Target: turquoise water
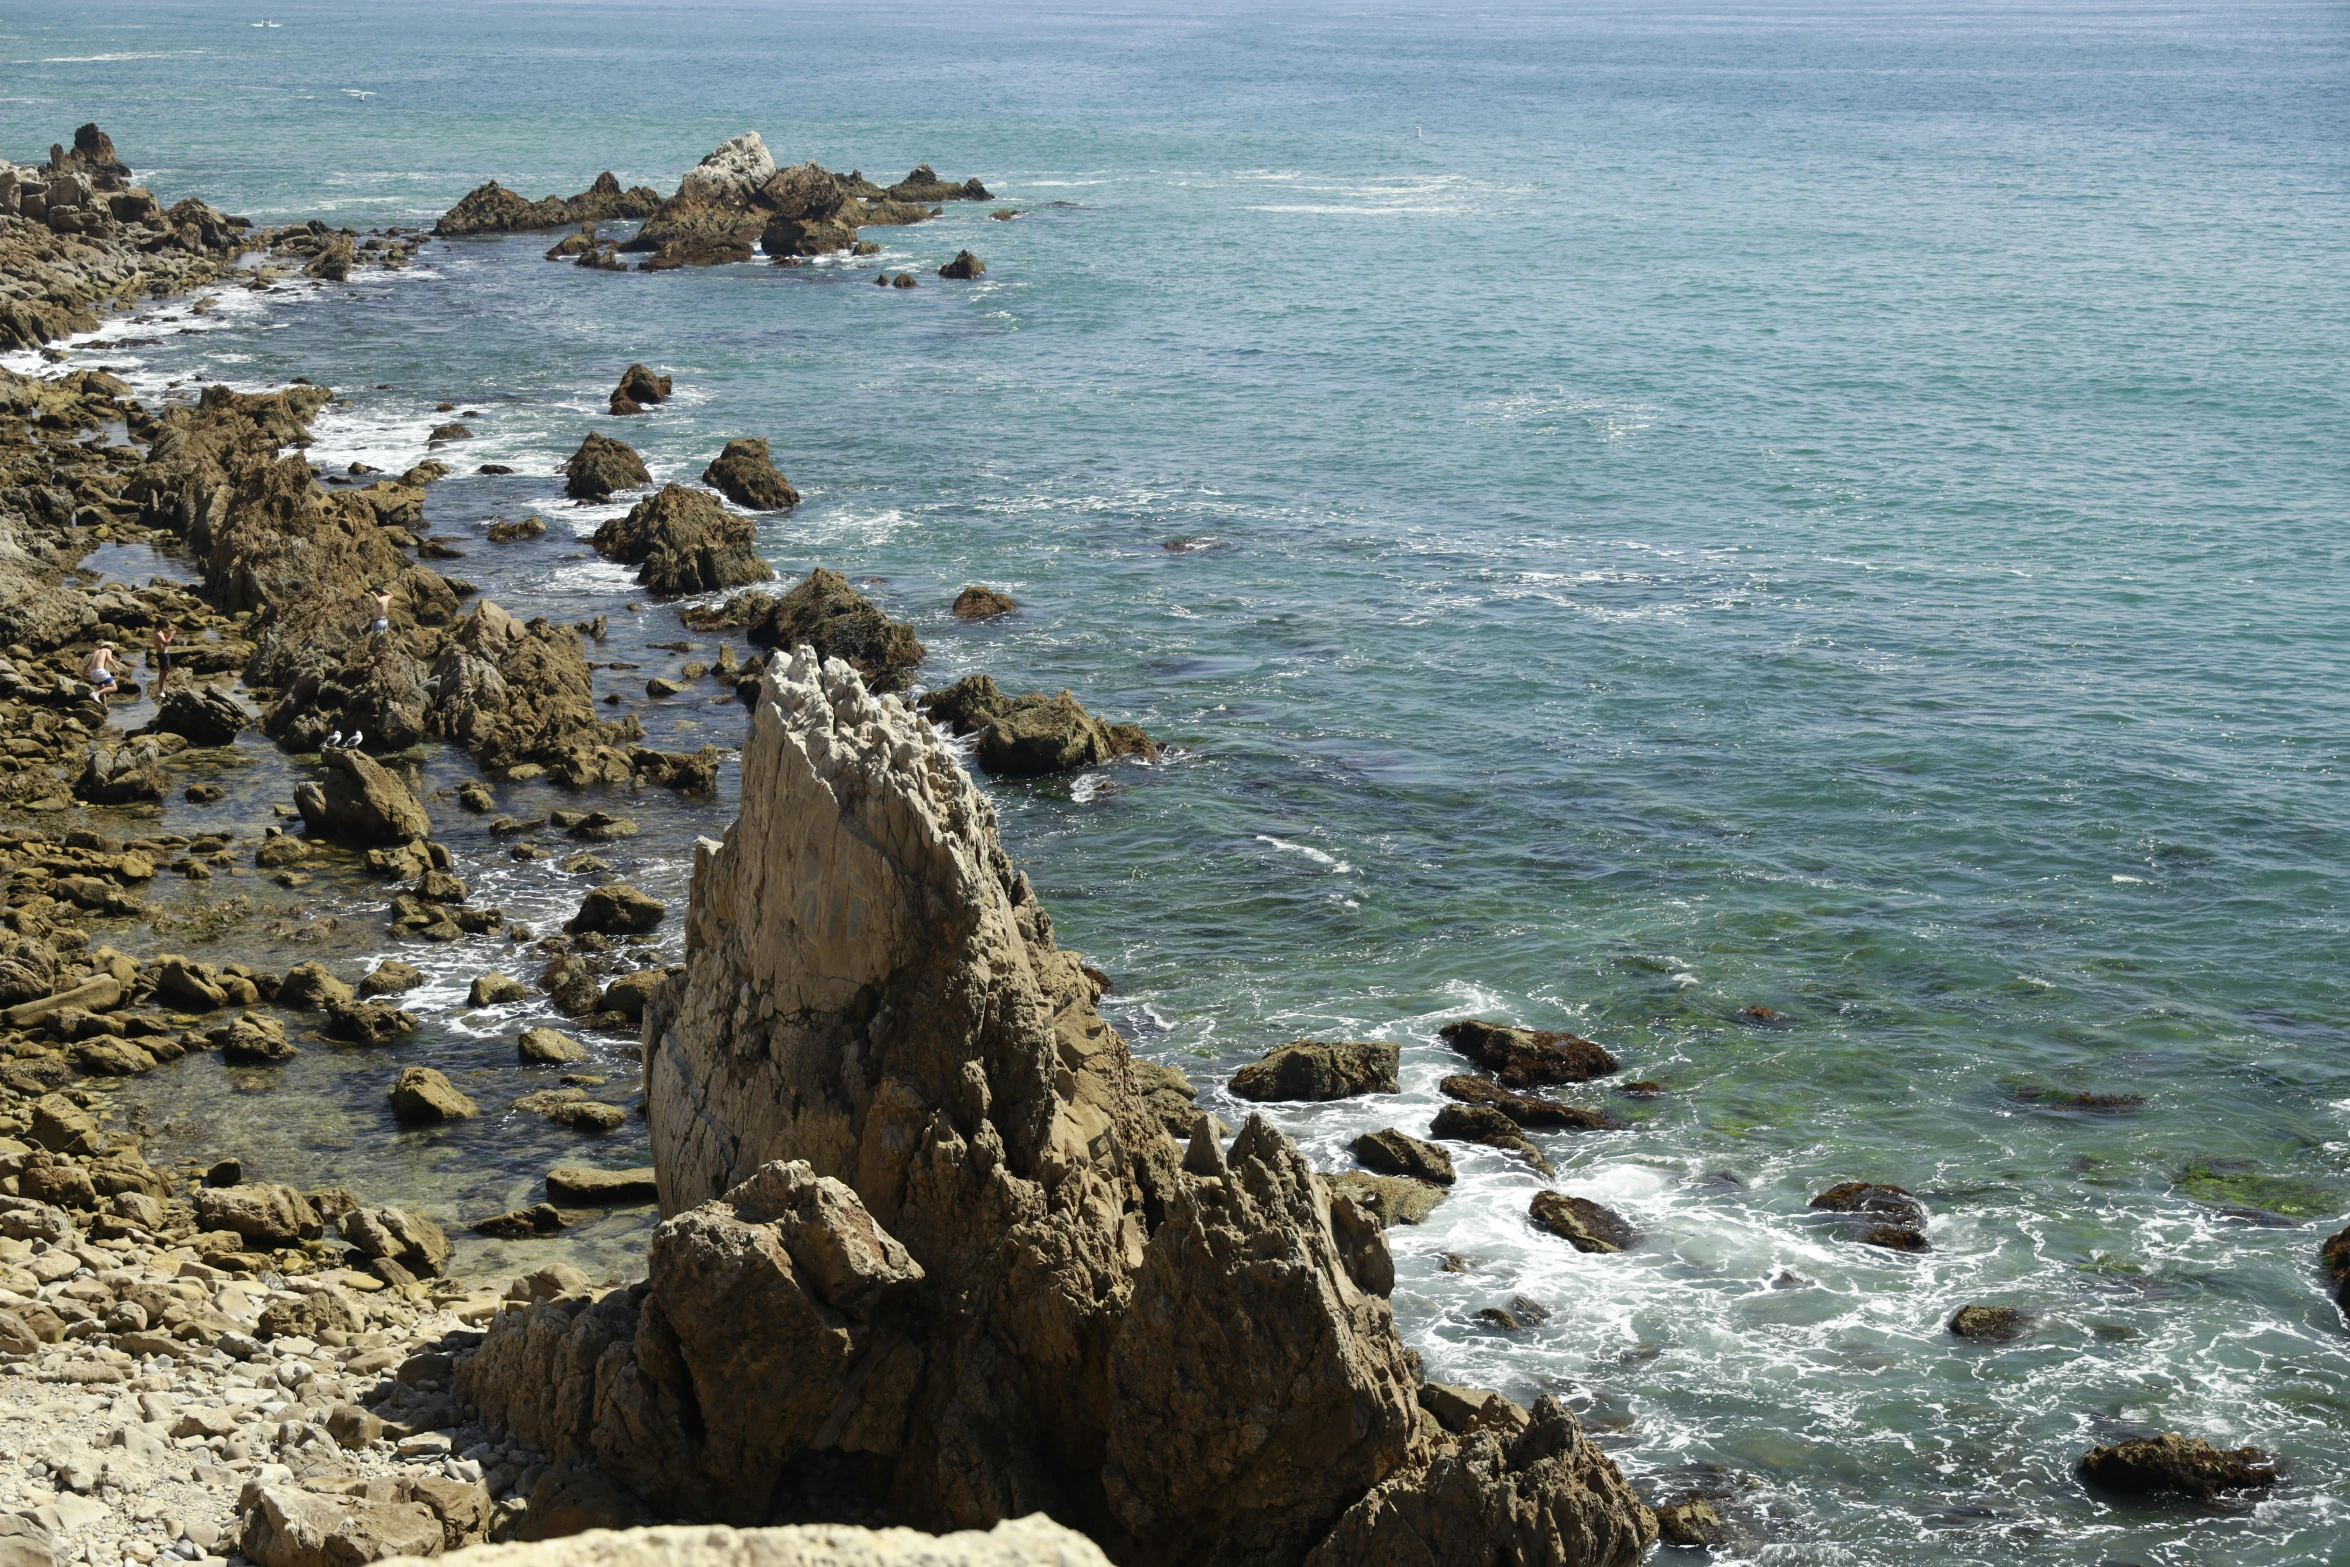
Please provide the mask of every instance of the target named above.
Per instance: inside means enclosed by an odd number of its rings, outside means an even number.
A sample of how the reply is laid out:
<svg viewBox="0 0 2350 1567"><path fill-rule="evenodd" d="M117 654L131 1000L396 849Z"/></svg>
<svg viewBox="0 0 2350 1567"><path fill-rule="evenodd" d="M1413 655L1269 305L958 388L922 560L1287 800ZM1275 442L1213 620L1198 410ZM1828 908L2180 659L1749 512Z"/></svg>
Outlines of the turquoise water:
<svg viewBox="0 0 2350 1567"><path fill-rule="evenodd" d="M294 6L257 18L189 7L16 5L0 25L0 133L20 158L95 117L163 196L200 193L261 220L418 221L488 176L542 195L609 169L664 189L718 139L755 127L778 153L894 178L920 159L1002 198L878 238L925 286L884 292L846 266L609 276L541 263L546 236L430 247L414 272L226 302L203 334L75 353L141 381L315 379L351 390L313 455L405 467L446 399L484 412L465 458L524 470L436 485L430 518L452 538L536 508L557 524L537 545L470 544L450 569L522 612L614 616L611 687L637 697L678 627L578 542L608 510L563 508L550 478L632 358L676 376L680 400L628 429L660 477L690 478L729 435L764 434L808 503L762 528L779 571L836 566L924 633L933 685L977 669L1143 723L1176 748L1167 765L992 792L1066 939L1109 969L1128 1036L1216 1091L1232 1066L1297 1033L1405 1041L1404 1098L1276 1113L1330 1167L1366 1126L1423 1130L1452 1059L1433 1029L1466 1012L1576 1028L1675 1093L1614 1105L1631 1130L1544 1140L1565 1188L1620 1207L1651 1236L1628 1257L1584 1258L1526 1230L1530 1175L1481 1150L1429 1224L1396 1232L1399 1315L1436 1376L1567 1395L1650 1494L1716 1491L1750 1562L2273 1563L2350 1557L2350 1344L2313 1260L2350 1208L2344 517L2350 510L2350 17L2341 6L1851 5L1382 12L831 8ZM381 1108L381 1068L314 1051L270 1093L224 1098L208 1061L142 1083L156 1110L269 1105L242 1126L291 1177L411 1184L457 1219L511 1204L564 1144L494 1114L461 1132L399 1135ZM2289 1483L2257 1508L2117 1507L2081 1493L2068 1466L2093 1441L2163 1427L2276 1451ZM457 1021L490 948L435 953L428 1034L403 1055L469 1071L491 1105L520 1092L508 1017ZM1927 1199L1935 1251L1911 1258L1850 1246L1803 1205L1840 1179L1894 1180ZM729 813L641 799L627 873L680 897L683 841ZM507 861L444 808L477 883L532 920L561 914L577 880ZM1941 1330L1969 1299L2039 1312L2026 1342L1978 1349ZM352 959L387 950L363 885L326 881ZM739 734L737 710L690 703L647 713L682 739ZM966 628L945 610L975 580L1021 600L1013 620ZM2143 1094L2135 1112L2069 1111L2030 1090ZM1511 1335L1475 1315L1524 1295L1554 1315ZM976 286L928 277L965 245L990 266ZM256 752L270 790L297 770Z"/></svg>

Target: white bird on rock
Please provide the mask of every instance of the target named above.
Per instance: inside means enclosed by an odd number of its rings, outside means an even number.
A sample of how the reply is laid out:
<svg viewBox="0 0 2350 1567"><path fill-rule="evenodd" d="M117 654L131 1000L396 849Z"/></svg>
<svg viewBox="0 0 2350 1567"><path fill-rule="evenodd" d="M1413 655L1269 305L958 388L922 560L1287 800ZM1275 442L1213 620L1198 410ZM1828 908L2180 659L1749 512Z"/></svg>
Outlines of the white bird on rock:
<svg viewBox="0 0 2350 1567"><path fill-rule="evenodd" d="M361 747L363 739L363 732L355 729L350 736L347 745L347 749L356 750Z"/></svg>
<svg viewBox="0 0 2350 1567"><path fill-rule="evenodd" d="M343 743L343 736L340 730L336 730L330 736L322 747L323 750L339 749Z"/></svg>

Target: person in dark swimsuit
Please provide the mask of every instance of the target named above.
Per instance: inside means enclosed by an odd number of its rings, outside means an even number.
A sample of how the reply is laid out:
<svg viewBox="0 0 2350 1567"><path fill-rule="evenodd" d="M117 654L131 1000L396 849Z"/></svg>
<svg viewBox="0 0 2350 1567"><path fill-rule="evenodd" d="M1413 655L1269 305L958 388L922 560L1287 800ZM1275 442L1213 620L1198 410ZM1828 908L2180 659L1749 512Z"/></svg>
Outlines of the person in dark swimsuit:
<svg viewBox="0 0 2350 1567"><path fill-rule="evenodd" d="M157 693L159 698L168 683L172 669L171 650L175 637L174 629L168 623L159 623L152 631L151 662L158 672Z"/></svg>

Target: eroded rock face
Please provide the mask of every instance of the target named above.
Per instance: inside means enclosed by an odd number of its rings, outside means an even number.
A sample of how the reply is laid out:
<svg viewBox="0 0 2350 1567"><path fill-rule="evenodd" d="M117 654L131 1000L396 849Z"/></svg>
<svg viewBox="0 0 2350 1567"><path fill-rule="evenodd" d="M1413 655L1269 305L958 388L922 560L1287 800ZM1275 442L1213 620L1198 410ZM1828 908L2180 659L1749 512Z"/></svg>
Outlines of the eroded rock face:
<svg viewBox="0 0 2350 1567"><path fill-rule="evenodd" d="M748 627L747 635L754 644L789 651L803 644L812 647L820 658L846 661L873 692L902 691L927 652L910 625L892 621L837 573L819 566Z"/></svg>
<svg viewBox="0 0 2350 1567"><path fill-rule="evenodd" d="M782 510L798 505L800 496L773 464L770 443L764 438L739 438L728 441L718 458L705 469L701 478L736 504L752 510Z"/></svg>
<svg viewBox="0 0 2350 1567"><path fill-rule="evenodd" d="M407 787L397 776L360 751L328 751L322 758L324 777L297 788L294 801L310 834L331 841L358 846L400 843L431 838L432 821Z"/></svg>
<svg viewBox="0 0 2350 1567"><path fill-rule="evenodd" d="M566 494L577 500L604 501L615 491L643 486L652 480L638 453L627 444L591 431L565 465Z"/></svg>
<svg viewBox="0 0 2350 1567"><path fill-rule="evenodd" d="M644 1026L647 1112L664 1221L639 1286L573 1294L498 1319L457 1387L495 1425L573 1465L591 1462L659 1508L741 1524L808 1507L860 1510L928 1528L983 1526L1043 1509L1082 1520L1115 1561L1297 1563L1366 1497L1382 1507L1355 1532L1377 1545L1390 1517L1440 1516L1463 1561L1498 1561L1534 1527L1563 1542L1557 1564L1630 1561L1652 1527L1613 1469L1558 1411L1540 1444L1460 1453L1419 1415L1419 1370L1396 1336L1386 1298L1394 1273L1378 1218L1331 1190L1271 1126L1253 1118L1225 1152L1202 1117L1186 1153L1096 1003L1103 985L1055 941L1051 921L998 843L992 811L944 743L893 697L873 697L849 667L802 649L764 674L744 756L742 813L723 841L698 844L684 970L648 1001Z"/></svg>

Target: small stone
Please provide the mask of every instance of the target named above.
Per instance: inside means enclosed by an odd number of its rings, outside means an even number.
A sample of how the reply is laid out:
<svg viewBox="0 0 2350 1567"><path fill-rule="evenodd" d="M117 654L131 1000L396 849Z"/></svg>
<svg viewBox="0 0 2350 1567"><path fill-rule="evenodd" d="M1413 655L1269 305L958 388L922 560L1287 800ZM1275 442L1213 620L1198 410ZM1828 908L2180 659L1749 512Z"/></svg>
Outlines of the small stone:
<svg viewBox="0 0 2350 1567"><path fill-rule="evenodd" d="M2013 1341L2029 1330L2033 1319L2029 1314L2009 1308L1970 1303L1958 1309L1948 1324L1949 1331L1956 1336L1979 1342L2002 1343Z"/></svg>
<svg viewBox="0 0 2350 1567"><path fill-rule="evenodd" d="M469 990L469 1005L476 1008L503 1005L527 1001L530 994L528 986L518 980L495 972L476 977Z"/></svg>
<svg viewBox="0 0 2350 1567"><path fill-rule="evenodd" d="M472 1118L480 1113L477 1103L454 1088L447 1077L436 1069L412 1065L402 1071L389 1096L396 1116L405 1123L427 1124Z"/></svg>
<svg viewBox="0 0 2350 1567"><path fill-rule="evenodd" d="M518 1039L518 1054L521 1061L528 1064L561 1064L588 1059L590 1053L582 1043L573 1037L547 1027L533 1027L523 1030Z"/></svg>

